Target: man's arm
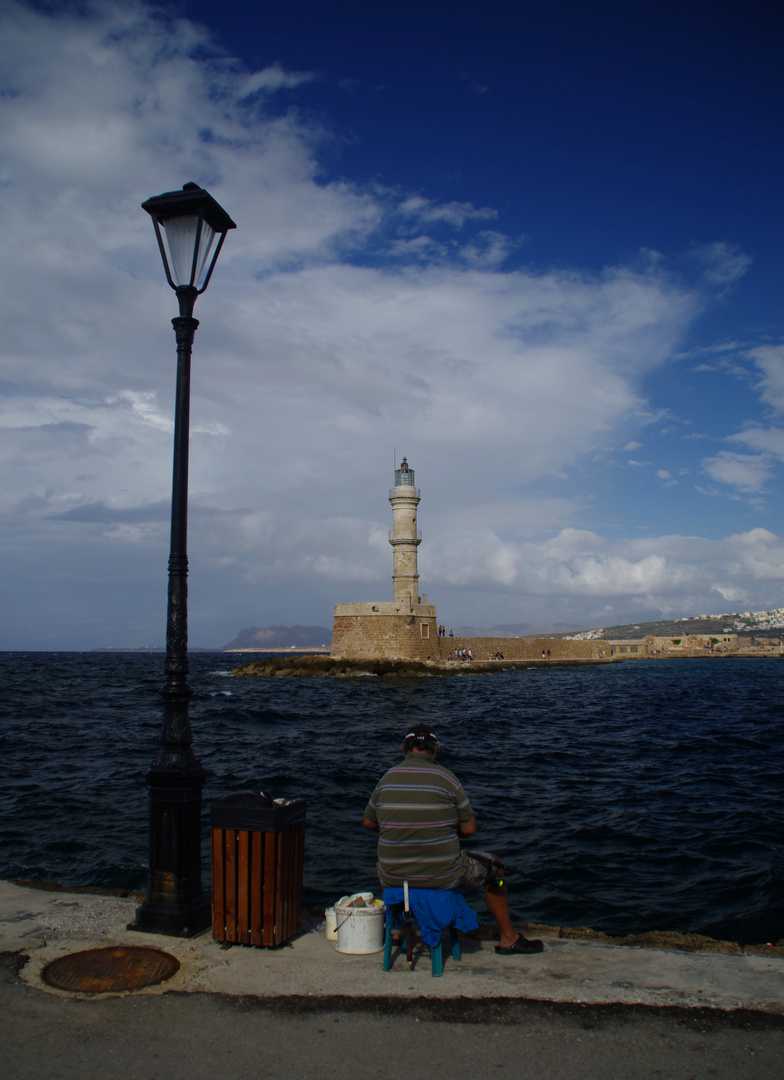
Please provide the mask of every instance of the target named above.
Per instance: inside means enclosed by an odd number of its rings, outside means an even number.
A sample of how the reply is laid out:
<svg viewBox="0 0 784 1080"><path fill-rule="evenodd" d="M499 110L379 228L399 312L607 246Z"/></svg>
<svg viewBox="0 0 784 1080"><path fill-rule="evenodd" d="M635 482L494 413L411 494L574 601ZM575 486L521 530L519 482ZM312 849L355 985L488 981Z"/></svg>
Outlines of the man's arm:
<svg viewBox="0 0 784 1080"><path fill-rule="evenodd" d="M476 834L477 830L477 823L476 818L473 814L470 818L463 822L458 822L457 831L459 837L464 838L470 837Z"/></svg>
<svg viewBox="0 0 784 1080"><path fill-rule="evenodd" d="M372 820L366 816L363 816L362 822L362 826L366 828L371 830L378 831L379 827L378 822Z"/></svg>

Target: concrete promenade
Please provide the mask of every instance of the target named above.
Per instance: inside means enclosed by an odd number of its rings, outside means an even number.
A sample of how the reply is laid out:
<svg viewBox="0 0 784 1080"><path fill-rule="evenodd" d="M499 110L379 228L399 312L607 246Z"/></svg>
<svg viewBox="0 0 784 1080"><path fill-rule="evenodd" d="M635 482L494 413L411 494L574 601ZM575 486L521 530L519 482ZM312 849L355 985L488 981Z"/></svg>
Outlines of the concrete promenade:
<svg viewBox="0 0 784 1080"><path fill-rule="evenodd" d="M9 1076L111 1076L223 1077L343 1077L359 1070L374 1077L433 1077L446 1070L451 1080L481 1080L484 1076L591 1077L637 1076L779 1078L784 1068L784 957L779 949L750 954L693 953L618 946L547 936L543 955L511 957L496 956L493 942L464 939L462 962L446 957L443 978L433 979L427 955L410 972L402 955L389 973L381 971L381 954L351 956L338 953L314 923L288 945L274 950L219 946L208 932L190 941L128 932L136 904L132 900L64 892L45 892L0 882L0 948L5 960L0 986L0 1028ZM152 945L178 958L181 969L160 986L111 995L77 994L47 988L40 975L46 964L60 956L107 945Z"/></svg>

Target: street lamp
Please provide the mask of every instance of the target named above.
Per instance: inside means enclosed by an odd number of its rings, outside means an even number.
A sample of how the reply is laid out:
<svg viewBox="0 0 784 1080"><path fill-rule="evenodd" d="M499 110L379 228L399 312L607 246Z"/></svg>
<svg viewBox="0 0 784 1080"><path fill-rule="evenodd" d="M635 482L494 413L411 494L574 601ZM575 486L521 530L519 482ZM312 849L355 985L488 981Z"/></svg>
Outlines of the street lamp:
<svg viewBox="0 0 784 1080"><path fill-rule="evenodd" d="M210 903L201 890L201 792L206 773L193 753L188 709L192 692L186 679L189 671L187 648L187 524L190 364L194 333L199 324L192 314L195 300L207 287L227 232L237 226L205 189L189 182L181 190L150 198L141 207L151 215L168 282L178 295L179 316L172 319L177 345L177 369L174 438L171 524L165 668L166 679L161 691L164 703L161 751L146 776L149 792L149 879L147 897L136 912L134 929L186 937L202 931L210 923Z"/></svg>

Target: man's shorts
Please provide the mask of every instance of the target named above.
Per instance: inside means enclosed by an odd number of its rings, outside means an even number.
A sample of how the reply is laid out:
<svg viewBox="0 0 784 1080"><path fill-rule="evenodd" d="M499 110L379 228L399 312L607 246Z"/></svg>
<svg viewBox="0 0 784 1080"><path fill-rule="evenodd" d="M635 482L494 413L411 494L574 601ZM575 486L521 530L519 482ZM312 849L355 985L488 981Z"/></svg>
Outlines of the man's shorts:
<svg viewBox="0 0 784 1080"><path fill-rule="evenodd" d="M453 887L469 892L482 890L494 873L494 866L484 862L473 856L477 855L489 860L492 865L494 857L491 853L482 851L474 852L462 850L463 874Z"/></svg>

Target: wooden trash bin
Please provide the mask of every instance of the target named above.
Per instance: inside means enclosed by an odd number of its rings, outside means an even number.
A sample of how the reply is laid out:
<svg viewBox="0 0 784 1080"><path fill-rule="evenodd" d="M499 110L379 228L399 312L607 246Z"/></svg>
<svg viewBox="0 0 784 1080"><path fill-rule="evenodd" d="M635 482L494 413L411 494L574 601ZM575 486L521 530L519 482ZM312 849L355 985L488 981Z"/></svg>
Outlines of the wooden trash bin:
<svg viewBox="0 0 784 1080"><path fill-rule="evenodd" d="M306 802L302 799L273 801L266 796L253 793L229 795L211 807L212 931L215 941L260 946L279 946L301 929L302 890Z"/></svg>

